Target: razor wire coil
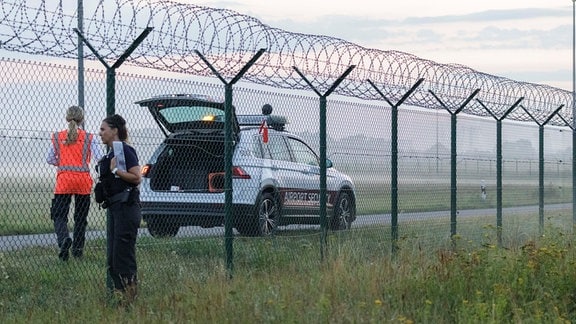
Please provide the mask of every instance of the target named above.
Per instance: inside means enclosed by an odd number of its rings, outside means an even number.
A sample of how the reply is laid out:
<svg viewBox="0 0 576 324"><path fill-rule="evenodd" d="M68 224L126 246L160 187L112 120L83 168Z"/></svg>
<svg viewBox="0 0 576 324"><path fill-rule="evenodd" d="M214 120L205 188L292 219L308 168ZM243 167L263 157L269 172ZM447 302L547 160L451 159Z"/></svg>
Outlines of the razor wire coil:
<svg viewBox="0 0 576 324"><path fill-rule="evenodd" d="M545 85L517 81L480 72L459 64L441 64L399 51L370 49L333 37L295 33L267 26L255 18L225 9L218 9L166 0L100 0L85 6L83 35L105 60L116 60L145 27L154 27L152 32L127 60L128 64L165 71L212 77L212 73L194 51L200 51L223 77L234 77L259 49L266 49L265 54L244 74L244 79L253 83L288 89L309 90L309 85L293 70L296 66L320 91L327 90L350 65L356 66L335 91L337 94L371 100L382 100L381 95L366 80L371 80L392 103L397 102L421 77L425 80L404 103L424 108L438 109L440 103L430 92L434 92L450 110L456 110L477 88L482 91L463 109L464 113L485 117L490 116L486 109L490 109L496 116L501 115L522 97L522 104L532 117L523 109L515 109L506 118L521 121L544 121L563 104L559 116L550 119L550 124L564 126L572 119L573 96L571 92ZM4 50L68 58L77 58L77 38L73 30L77 23L77 12L66 12L62 0L56 3L43 0L5 0L0 3L0 45ZM85 59L96 60L96 55L85 50Z"/></svg>

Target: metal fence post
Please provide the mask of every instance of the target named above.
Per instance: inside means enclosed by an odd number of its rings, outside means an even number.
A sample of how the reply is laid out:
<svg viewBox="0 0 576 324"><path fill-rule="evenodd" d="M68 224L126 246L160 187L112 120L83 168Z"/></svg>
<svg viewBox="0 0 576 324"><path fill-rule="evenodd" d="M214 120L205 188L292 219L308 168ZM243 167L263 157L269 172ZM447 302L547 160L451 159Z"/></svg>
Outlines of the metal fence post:
<svg viewBox="0 0 576 324"><path fill-rule="evenodd" d="M224 216L226 266L229 278L233 277L233 271L234 267L233 260L233 216L232 205L233 201L232 172L233 140L232 127L232 120L233 108L232 104L233 98L233 86L261 56L267 50L262 47L243 67L230 82L227 82L209 61L197 50L194 51L200 58L218 78L224 84L225 88L225 150L224 155L225 177L224 181L225 203L225 218Z"/></svg>
<svg viewBox="0 0 576 324"><path fill-rule="evenodd" d="M78 36L86 45L106 68L106 110L107 116L115 114L115 71L131 54L153 29L152 27L147 27L123 54L119 58L112 66L109 65L92 45L88 41L77 28L72 29L77 33ZM106 215L106 241L109 242L111 238L110 232L111 216L109 211L107 208ZM107 287L110 293L113 291L113 283L108 270L107 272ZM107 253L110 252L106 248Z"/></svg>
<svg viewBox="0 0 576 324"><path fill-rule="evenodd" d="M461 112L466 105L479 93L480 89L476 89L455 111L450 110L440 98L431 90L428 90L451 116L451 201L450 234L453 244L454 242L453 238L456 234L457 214L457 114Z"/></svg>
<svg viewBox="0 0 576 324"><path fill-rule="evenodd" d="M394 105L378 88L371 80L367 80L383 99L390 105L392 110L391 121L391 198L391 225L392 247L392 255L395 256L398 249L397 242L398 244L398 108L420 85L424 80L424 78L420 78L400 100Z"/></svg>
<svg viewBox="0 0 576 324"><path fill-rule="evenodd" d="M77 60L78 64L78 106L84 108L85 103L84 88L84 49L84 45L80 36L79 35L77 40L78 46L78 56ZM83 32L83 13L84 9L83 4L83 0L78 0L77 7L78 16L77 21L77 27L80 32Z"/></svg>
<svg viewBox="0 0 576 324"><path fill-rule="evenodd" d="M478 99L475 100L497 121L497 134L496 138L497 142L496 153L496 169L497 185L496 183L497 191L497 218L496 222L497 232L497 243L499 247L502 247L502 214L503 204L502 197L503 199L502 186L502 120L506 118L524 99L524 97L521 97L507 110L503 113L501 117L497 117L483 102Z"/></svg>
<svg viewBox="0 0 576 324"><path fill-rule="evenodd" d="M519 106L538 124L539 128L539 234L543 236L544 224L544 126L565 106L563 105L559 106L551 115L546 118L544 122L541 123L522 105Z"/></svg>
<svg viewBox="0 0 576 324"><path fill-rule="evenodd" d="M320 207L321 242L321 259L324 261L327 243L327 214L326 207L327 201L326 158L327 160L326 151L326 120L327 98L335 89L348 75L356 66L351 64L347 69L332 85L324 94L321 94L305 76L294 65L293 68L299 75L320 98L320 130L320 195L319 199Z"/></svg>

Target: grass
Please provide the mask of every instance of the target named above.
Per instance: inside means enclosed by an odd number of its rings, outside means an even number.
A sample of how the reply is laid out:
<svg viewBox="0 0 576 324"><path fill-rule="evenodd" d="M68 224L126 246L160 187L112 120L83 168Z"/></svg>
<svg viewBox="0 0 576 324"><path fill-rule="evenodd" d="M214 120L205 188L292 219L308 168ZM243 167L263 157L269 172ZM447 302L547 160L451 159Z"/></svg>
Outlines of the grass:
<svg viewBox="0 0 576 324"><path fill-rule="evenodd" d="M458 222L459 234L452 240L447 236L447 220L401 222L397 253L392 254L389 225L375 226L328 234L327 254L320 258L320 233L311 230L285 231L270 239L238 238L234 240L234 270L231 278L225 266L223 238L191 238L155 239L143 237L137 242L140 274L140 297L128 311L111 306L106 290L104 241L92 241L84 259L58 262L54 248L23 249L0 255L0 311L4 322L47 323L51 322L226 323L545 323L567 323L576 320L574 292L576 285L571 209L548 215L544 235L538 235L538 215L506 215L502 232L502 247L498 245L493 215L465 219Z"/></svg>
<svg viewBox="0 0 576 324"><path fill-rule="evenodd" d="M430 185L419 184L398 186L398 209L404 212L414 212L450 210L451 200L451 190L449 184L434 184ZM391 208L391 192L389 187L381 186L369 186L362 184L356 187L358 213L366 215L385 213L389 213ZM480 186L475 186L464 184L457 187L457 205L459 210L471 209L496 208L497 193L495 188L489 188L487 199L484 201L480 199ZM502 190L503 202L503 207L510 207L532 205L538 205L539 189L537 185L505 185ZM571 190L558 188L557 186L549 185L544 188L545 204L567 203L572 201Z"/></svg>
<svg viewBox="0 0 576 324"><path fill-rule="evenodd" d="M502 230L495 228L495 211L485 216L458 218L458 234L451 239L448 217L424 221L399 218L399 238L393 249L389 224L354 229L348 232L329 233L325 253L321 253L321 234L314 230L283 231L273 238L266 239L238 237L234 239L233 272L228 271L225 260L224 240L220 237L156 239L141 236L138 242L140 298L128 311L114 307L106 287L105 242L101 239L88 242L85 258L65 263L58 261L55 246L27 248L0 253L0 318L7 323L97 322L286 323L468 323L537 322L566 323L576 321L574 292L576 291L571 210L547 212L545 234L539 233L538 215L504 214ZM0 235L53 232L48 212L51 196L51 184L6 181L0 200ZM399 208L401 212L450 210L450 189L447 184L414 184L399 186ZM364 215L390 213L390 187L380 184L360 183L357 188L359 213ZM464 183L458 185L458 209L495 208L496 190L490 187L487 201L480 201L479 186ZM504 207L538 204L538 188L533 185L507 185L503 189ZM545 200L547 204L571 201L571 192L548 184L545 188ZM104 228L105 212L92 205L89 222L91 229Z"/></svg>
<svg viewBox="0 0 576 324"><path fill-rule="evenodd" d="M49 212L52 196L52 184L46 181L31 179L27 181L13 181L7 179L0 196L0 235L10 235L48 233L53 232L53 227ZM451 192L448 184L426 184L421 183L412 185L405 184L399 186L398 199L398 205L400 212L414 212L450 210L451 200ZM373 183L367 181L358 183L356 190L358 215L366 215L390 213L391 207L391 194L389 185L381 182ZM458 209L473 209L496 208L496 188L489 188L487 201L480 200L480 185L459 184L457 192L457 201ZM533 185L506 185L503 189L503 207L538 205L539 187ZM550 184L544 187L545 200L546 204L565 203L571 202L571 190L564 190L554 185ZM103 229L105 222L105 213L92 201L88 222L89 229Z"/></svg>
<svg viewBox="0 0 576 324"><path fill-rule="evenodd" d="M50 213L51 201L53 197L53 182L47 180L42 178L10 178L8 177L3 180L2 188L0 188L0 235L18 235L27 234L50 233L54 231L52 220L50 218ZM96 203L92 201L91 209L89 214L88 223L89 229L100 229L104 228L103 212L98 207ZM70 215L72 215L74 204L72 204L70 210ZM73 217L69 217L71 222Z"/></svg>

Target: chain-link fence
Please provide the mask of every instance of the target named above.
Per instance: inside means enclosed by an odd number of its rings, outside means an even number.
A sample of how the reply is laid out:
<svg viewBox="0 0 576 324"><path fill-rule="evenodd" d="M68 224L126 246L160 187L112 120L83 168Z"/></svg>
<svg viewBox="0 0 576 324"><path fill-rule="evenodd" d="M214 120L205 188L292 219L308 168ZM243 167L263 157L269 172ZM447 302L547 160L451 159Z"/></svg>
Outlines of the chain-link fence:
<svg viewBox="0 0 576 324"><path fill-rule="evenodd" d="M244 235L235 230L234 259L236 266L271 267L280 258L292 258L300 264L317 264L321 259L320 246L321 234L318 216L319 169L317 160L311 165L296 162L303 151L295 146L305 143L317 154L319 150L319 99L312 92L284 90L244 84L234 86L233 104L238 115L259 115L258 125L242 126L248 130L235 138L237 151L233 161L244 168L234 179L236 198L253 197L249 207L242 215L256 218L263 195L276 203L280 211L266 211L275 217L292 216L290 224L278 226L273 235L261 237L256 225L234 224ZM5 76L1 90L2 96L0 173L3 183L0 192L0 242L2 269L25 283L42 281L14 269L38 268L57 269L61 268L50 210L56 170L45 162L52 132L66 128L65 110L77 102L77 71L75 66L1 59L0 72ZM327 252L353 248L368 254L388 255L394 242L390 233L391 211L391 109L385 102L359 100L335 96L327 101L327 156L334 165L328 169L328 204L338 206L342 191L349 193L349 212L357 216L348 231L330 223ZM410 249L454 244L450 220L451 192L451 117L444 109L426 110L400 105L398 119L398 214L400 246ZM130 142L136 149L142 166L178 156L167 168L171 180L160 185L148 176L142 184L142 191L147 192L148 206L154 203L154 195L174 194L162 202L178 202L185 211L194 194L224 196L215 181L212 188L192 188L196 175L209 186L208 177L220 174L223 168L199 172L205 165L198 164L202 152L210 155L212 161L222 161L222 143L214 139L202 142L168 141L148 109L134 102L166 94L194 94L224 102L224 87L214 80L171 74L160 77L144 70L132 74L129 67L116 75L116 111L127 120ZM542 188L546 205L546 225L570 228L571 224L571 130L547 125L544 135L544 188L539 187L539 128L534 122L503 122L502 165L504 220L502 227L504 245L517 245L539 235L538 203ZM457 238L463 238L459 244L496 244L497 128L494 119L460 115L457 126ZM187 226L188 220L211 214L210 208L180 215L182 223L175 227L158 227L153 237L148 230L153 217L143 222L137 244L139 267L145 289L165 289L160 273L176 281L188 277L201 278L224 267L224 227L219 219ZM92 201L89 214L84 260L68 262L82 271L67 274L72 281L89 279L95 285L105 285L105 211ZM106 112L105 70L88 68L85 72L85 129L96 135ZM264 144L260 124L264 104L273 106L273 114L286 117L285 131L275 132L270 124L270 140ZM274 137L294 134L283 140L284 150L275 150ZM252 177L259 188L243 184L242 176ZM207 198L197 198L216 209L223 205ZM159 203L157 216L169 216L169 210ZM348 175L354 184L341 186ZM329 210L330 222L335 218L335 208ZM172 148L158 151L161 144Z"/></svg>

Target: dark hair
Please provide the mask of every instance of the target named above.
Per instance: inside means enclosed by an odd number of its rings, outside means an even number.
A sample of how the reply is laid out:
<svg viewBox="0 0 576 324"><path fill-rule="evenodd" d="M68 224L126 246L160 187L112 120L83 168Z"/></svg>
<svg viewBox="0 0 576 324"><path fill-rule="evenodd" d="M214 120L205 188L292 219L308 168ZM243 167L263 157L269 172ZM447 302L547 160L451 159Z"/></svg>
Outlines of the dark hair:
<svg viewBox="0 0 576 324"><path fill-rule="evenodd" d="M121 116L117 114L115 114L105 118L103 121L107 123L109 127L118 129L118 136L121 141L126 141L128 138L128 132L126 127L126 123L125 119Z"/></svg>

